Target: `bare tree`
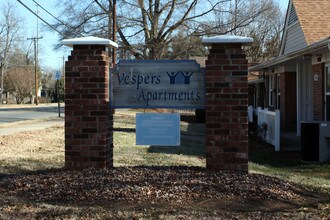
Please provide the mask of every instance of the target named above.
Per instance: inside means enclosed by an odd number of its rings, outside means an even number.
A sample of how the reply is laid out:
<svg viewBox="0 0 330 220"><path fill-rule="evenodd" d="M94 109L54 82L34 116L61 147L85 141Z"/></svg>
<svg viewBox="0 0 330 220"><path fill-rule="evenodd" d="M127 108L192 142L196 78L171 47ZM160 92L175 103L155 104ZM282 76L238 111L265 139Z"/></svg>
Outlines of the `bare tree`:
<svg viewBox="0 0 330 220"><path fill-rule="evenodd" d="M15 47L11 48L10 52L8 55L8 64L6 74L4 77L4 88L6 88L6 91L12 93L16 97L16 101L19 105L25 97L30 97L31 103L33 102L34 88L34 83L30 83L34 81L34 75L31 76L31 72L34 68L34 60L30 50L26 49L21 44L19 48L17 44Z"/></svg>
<svg viewBox="0 0 330 220"><path fill-rule="evenodd" d="M23 44L21 45L16 45L12 48L8 57L8 67L21 66L33 66L34 64L34 59L32 47L25 47L25 45Z"/></svg>
<svg viewBox="0 0 330 220"><path fill-rule="evenodd" d="M215 10L213 18L208 22L201 23L201 31L199 34L215 35L230 34L253 37L254 41L253 46L245 49L251 62L259 62L277 56L280 45L280 39L283 22L283 17L278 3L273 0L234 0L226 5L222 5Z"/></svg>
<svg viewBox="0 0 330 220"><path fill-rule="evenodd" d="M55 69L51 68L47 68L45 69L44 69L42 74L41 76L41 80L42 90L43 90L45 95L49 102L54 101L56 101L58 97L61 99L59 100L64 100L64 78L62 78L58 80L56 80L54 75L56 71ZM58 84L59 88L59 91L57 91L57 83L60 83ZM57 92L59 92L59 96L58 96Z"/></svg>
<svg viewBox="0 0 330 220"><path fill-rule="evenodd" d="M278 4L274 2L269 2L269 9L262 14L250 25L242 30L242 33L253 38L255 43L250 47L246 48L247 55L253 63L265 61L278 56L280 47L281 40L281 36L284 23L284 17L282 13Z"/></svg>
<svg viewBox="0 0 330 220"><path fill-rule="evenodd" d="M188 31L186 30L180 30L172 39L170 44L167 50L168 52L162 57L169 59L189 59L192 57L205 57L207 54L207 49L202 45L201 38L197 36L191 35L190 36Z"/></svg>
<svg viewBox="0 0 330 220"><path fill-rule="evenodd" d="M4 80L5 73L7 68L8 68L8 63L11 51L15 44L15 42L19 37L23 22L22 21L17 15L14 5L8 1L9 2L3 3L2 4L2 8L0 16L0 56L1 78L1 103L3 103Z"/></svg>
<svg viewBox="0 0 330 220"><path fill-rule="evenodd" d="M267 9L267 2L272 0L235 0L235 11L232 10L231 0L142 0L119 0L117 6L117 33L120 40L120 54L128 56L133 56L138 59L159 59L166 56L175 39L180 29L187 29L185 36L199 36L230 33L240 27L244 27L250 24L257 17ZM111 24L113 0L91 0L87 1L71 0L60 1L58 7L62 7L61 16L61 20L54 21L54 27L59 29L62 33L68 37L75 37L83 35L90 35L111 38ZM234 22L231 15L235 15Z"/></svg>
<svg viewBox="0 0 330 220"><path fill-rule="evenodd" d="M121 0L118 5L117 24L120 41L121 49L127 53L128 52L136 58L143 59L158 59L162 57L179 27L186 26L192 21L202 17L210 13L217 5L230 0L207 0L209 1L194 0L190 1L186 0L139 0L135 1ZM60 28L66 36L92 35L111 38L111 23L113 2L111 0L97 1L71 1L66 0L65 2L61 1L60 5L64 6L63 10L61 13L64 17L65 22L56 22L55 27Z"/></svg>
<svg viewBox="0 0 330 220"><path fill-rule="evenodd" d="M6 85L7 91L11 93L15 96L16 102L17 104L21 104L26 97L30 97L33 92L34 78L34 72L33 67L15 67L8 69L4 79Z"/></svg>
<svg viewBox="0 0 330 220"><path fill-rule="evenodd" d="M242 30L254 23L254 22L264 14L268 14L273 8L274 0L234 0L229 3L218 6L213 12L213 15L209 21L201 23L201 30L198 34L205 35L213 35L226 34L243 35Z"/></svg>

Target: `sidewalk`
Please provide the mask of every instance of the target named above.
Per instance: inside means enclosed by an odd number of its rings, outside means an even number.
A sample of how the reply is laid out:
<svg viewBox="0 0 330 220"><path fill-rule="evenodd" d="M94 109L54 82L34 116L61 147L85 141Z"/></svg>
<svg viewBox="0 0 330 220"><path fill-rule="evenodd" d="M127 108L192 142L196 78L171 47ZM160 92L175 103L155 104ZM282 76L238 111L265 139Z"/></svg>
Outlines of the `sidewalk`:
<svg viewBox="0 0 330 220"><path fill-rule="evenodd" d="M58 107L58 103L42 103L37 105L33 104L8 104L0 105L0 111L3 110L13 110L20 109L31 110L35 110L39 108L53 108ZM65 103L60 103L60 107L63 108L65 107Z"/></svg>
<svg viewBox="0 0 330 220"><path fill-rule="evenodd" d="M49 117L49 118L41 120L30 120L18 122L10 123L8 123L0 125L0 136L13 134L26 131L32 131L44 129L54 126L63 126L64 124L64 117L58 118L60 117Z"/></svg>

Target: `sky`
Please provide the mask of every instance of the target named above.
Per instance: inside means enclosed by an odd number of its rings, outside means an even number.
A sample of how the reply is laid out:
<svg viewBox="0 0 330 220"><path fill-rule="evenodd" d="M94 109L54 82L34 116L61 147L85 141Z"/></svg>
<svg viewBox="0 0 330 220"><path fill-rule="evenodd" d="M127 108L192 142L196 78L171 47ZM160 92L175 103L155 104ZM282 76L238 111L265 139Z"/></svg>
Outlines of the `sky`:
<svg viewBox="0 0 330 220"><path fill-rule="evenodd" d="M55 45L59 43L59 38L57 33L52 33L43 29L44 24L42 21L37 19L36 16L18 2L16 1L17 10L20 16L24 17L26 30L26 38L37 37L37 28L38 30L38 37L42 37L42 39L38 40L40 50L38 58L39 62L42 66L46 66L54 69L61 70L63 63L63 55L66 61L70 53L71 48L64 46L58 50L54 50ZM37 11L37 7L34 1L35 1L48 11L54 15L59 13L54 5L56 1L46 0L20 0L32 10L36 12ZM42 8L38 7L38 13L43 19L50 23L54 20L49 14L45 12ZM285 12L289 0L276 0L279 2L281 9Z"/></svg>
<svg viewBox="0 0 330 220"><path fill-rule="evenodd" d="M289 0L277 0L279 3L281 7L281 9L285 11L287 8Z"/></svg>
<svg viewBox="0 0 330 220"><path fill-rule="evenodd" d="M18 2L16 1L15 5L18 12L20 16L24 18L25 22L25 26L26 30L25 39L28 44L33 43L32 42L26 38L41 37L43 38L38 40L39 50L38 57L38 61L42 66L46 67L50 67L57 70L61 70L63 63L63 55L66 61L69 54L70 54L71 48L64 46L60 49L54 50L55 46L59 43L59 38L57 33L52 32L45 30L44 23L39 19L31 12ZM45 0L34 0L49 12L55 16L59 13L54 6L55 1ZM43 8L38 7L38 14L45 20L50 23L54 20L49 14L42 9ZM37 5L31 0L20 0L28 7L35 12L37 11ZM33 48L33 44L31 45Z"/></svg>

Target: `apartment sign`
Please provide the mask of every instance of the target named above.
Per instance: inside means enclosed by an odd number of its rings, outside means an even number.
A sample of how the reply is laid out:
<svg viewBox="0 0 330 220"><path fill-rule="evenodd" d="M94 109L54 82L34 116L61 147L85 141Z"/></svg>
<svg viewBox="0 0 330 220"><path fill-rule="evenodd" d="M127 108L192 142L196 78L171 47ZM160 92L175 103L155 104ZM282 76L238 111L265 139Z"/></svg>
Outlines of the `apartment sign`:
<svg viewBox="0 0 330 220"><path fill-rule="evenodd" d="M196 61L188 60L121 60L111 72L111 82L110 87L111 95L110 106L113 108L196 108L204 108L205 80L205 75L201 70L199 65Z"/></svg>

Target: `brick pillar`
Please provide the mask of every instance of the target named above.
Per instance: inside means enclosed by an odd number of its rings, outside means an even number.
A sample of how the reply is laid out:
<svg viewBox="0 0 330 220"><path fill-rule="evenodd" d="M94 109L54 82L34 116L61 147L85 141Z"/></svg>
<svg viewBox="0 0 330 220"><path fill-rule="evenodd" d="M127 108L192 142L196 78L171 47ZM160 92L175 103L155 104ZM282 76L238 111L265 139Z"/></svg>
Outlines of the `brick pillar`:
<svg viewBox="0 0 330 220"><path fill-rule="evenodd" d="M313 110L314 120L320 121L325 120L325 115L324 108L325 110L324 95L325 97L324 90L325 92L324 84L325 86L324 78L325 80L324 72L325 66L324 68L324 63L318 63L320 64L315 64L312 66L313 78Z"/></svg>
<svg viewBox="0 0 330 220"><path fill-rule="evenodd" d="M96 37L91 40L88 38L79 38L81 39L64 40L62 44L73 46L73 50L66 63L65 84L65 167L68 169L82 169L90 167L101 168L108 168L113 166L113 113L109 106L109 57L105 47L109 45L94 45Z"/></svg>
<svg viewBox="0 0 330 220"><path fill-rule="evenodd" d="M205 99L206 115L206 167L210 170L222 170L241 171L248 172L248 122L247 117L248 95L247 72L247 62L246 57L242 49L242 45L252 43L252 39L242 37L240 36L222 36L202 39L204 44L211 46L210 53L206 62L206 95Z"/></svg>

